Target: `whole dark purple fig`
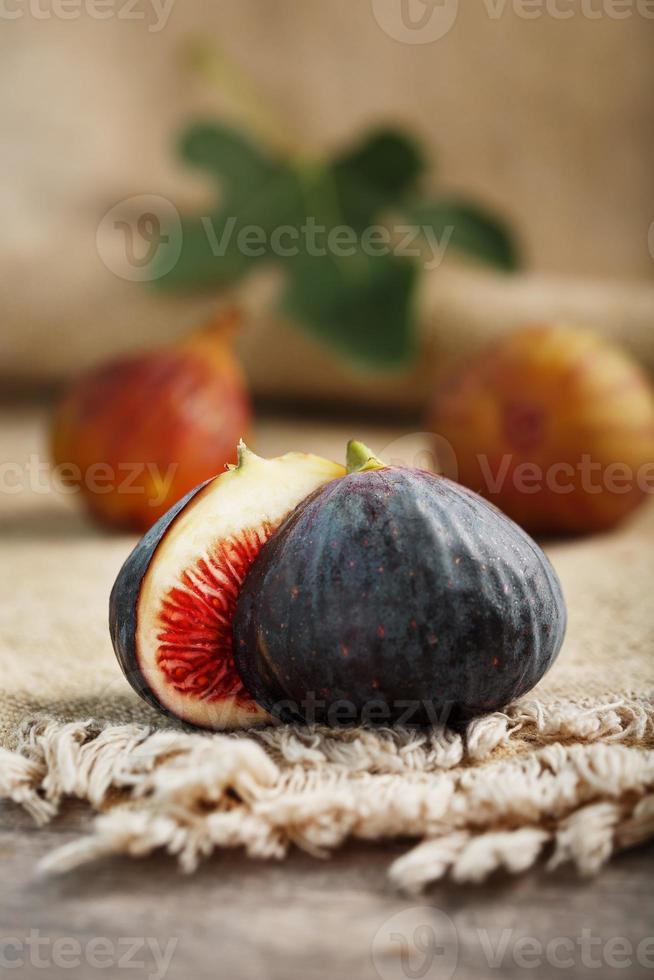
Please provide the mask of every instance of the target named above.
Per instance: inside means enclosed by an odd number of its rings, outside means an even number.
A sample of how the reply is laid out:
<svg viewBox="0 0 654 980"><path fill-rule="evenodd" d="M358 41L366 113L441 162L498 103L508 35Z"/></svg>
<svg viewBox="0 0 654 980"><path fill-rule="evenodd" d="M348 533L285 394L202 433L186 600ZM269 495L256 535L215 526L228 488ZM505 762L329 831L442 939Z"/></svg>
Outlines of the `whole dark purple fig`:
<svg viewBox="0 0 654 980"><path fill-rule="evenodd" d="M562 645L567 615L558 579L545 554L525 532L492 505L465 488L431 472L382 465L361 443L351 443L348 450L349 475L326 484L300 503L263 547L252 565L239 596L233 625L236 666L248 691L258 704L278 717L337 725L360 721L378 723L453 723L497 709L530 690L550 667Z"/></svg>

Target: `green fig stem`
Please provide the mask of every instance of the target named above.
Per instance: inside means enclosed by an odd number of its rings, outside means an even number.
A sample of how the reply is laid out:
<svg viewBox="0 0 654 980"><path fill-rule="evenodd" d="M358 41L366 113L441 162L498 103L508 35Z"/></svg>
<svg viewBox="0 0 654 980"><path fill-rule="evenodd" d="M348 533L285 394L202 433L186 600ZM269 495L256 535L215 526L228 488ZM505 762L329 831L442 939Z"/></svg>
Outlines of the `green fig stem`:
<svg viewBox="0 0 654 980"><path fill-rule="evenodd" d="M350 440L347 445L346 460L348 474L363 472L384 468L386 464L376 457L368 447L364 443L354 440Z"/></svg>
<svg viewBox="0 0 654 980"><path fill-rule="evenodd" d="M214 41L199 37L193 39L187 44L184 52L187 64L199 75L215 85L230 101L242 125L262 141L264 145L288 158L302 160L307 155L305 146L300 137L276 111L251 76Z"/></svg>
<svg viewBox="0 0 654 980"><path fill-rule="evenodd" d="M248 460L252 460L257 455L250 450L241 438L237 446L237 463L236 468L239 469L247 464Z"/></svg>

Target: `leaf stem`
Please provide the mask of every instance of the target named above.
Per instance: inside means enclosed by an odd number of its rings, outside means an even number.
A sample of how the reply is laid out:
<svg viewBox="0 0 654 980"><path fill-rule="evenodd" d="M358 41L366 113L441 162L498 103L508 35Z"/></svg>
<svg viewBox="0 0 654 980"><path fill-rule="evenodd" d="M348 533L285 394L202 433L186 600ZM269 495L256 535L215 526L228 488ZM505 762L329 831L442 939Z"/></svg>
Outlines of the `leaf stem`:
<svg viewBox="0 0 654 980"><path fill-rule="evenodd" d="M192 70L210 82L224 94L235 109L243 124L268 146L286 158L304 160L308 155L302 140L265 97L250 75L216 43L196 37L186 45L185 60Z"/></svg>

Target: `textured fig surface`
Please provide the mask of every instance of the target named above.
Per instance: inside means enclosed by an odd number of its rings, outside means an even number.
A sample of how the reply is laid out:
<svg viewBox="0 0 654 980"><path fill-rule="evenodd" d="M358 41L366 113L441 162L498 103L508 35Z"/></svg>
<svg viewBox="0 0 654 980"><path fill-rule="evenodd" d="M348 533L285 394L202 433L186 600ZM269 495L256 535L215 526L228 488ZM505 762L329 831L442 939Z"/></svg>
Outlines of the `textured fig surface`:
<svg viewBox="0 0 654 980"><path fill-rule="evenodd" d="M236 665L251 695L269 711L282 717L339 724L361 719L373 722L419 722L450 721L501 708L533 687L553 662L564 637L566 612L558 580L546 556L525 532L479 496L444 478L422 471L388 467L349 475L324 486L299 506L262 548L240 592L234 622Z"/></svg>
<svg viewBox="0 0 654 980"><path fill-rule="evenodd" d="M197 488L180 501L143 537L124 565L114 585L110 602L110 627L116 654L128 680L143 698L162 711L197 726L215 729L247 726L271 720L263 708L252 699L234 665L232 620L241 586L263 544L297 503L319 486L344 472L343 468L313 455L294 453L272 460L263 460L242 447L238 466Z"/></svg>
<svg viewBox="0 0 654 980"><path fill-rule="evenodd" d="M123 357L88 371L73 383L55 413L52 435L52 452L55 463L78 468L78 479L74 481L88 509L101 523L143 532L168 511L173 503L228 464L236 463L236 443L240 437L247 437L251 420L250 401L237 361L218 332L205 331L169 348ZM109 473L101 492L94 492L94 471Z"/></svg>
<svg viewBox="0 0 654 980"><path fill-rule="evenodd" d="M590 330L559 324L522 329L507 335L454 372L438 393L429 427L448 443L457 463L457 480L491 500L515 521L532 533L593 533L614 526L647 498L646 484L637 477L654 461L654 393L650 380L627 353Z"/></svg>

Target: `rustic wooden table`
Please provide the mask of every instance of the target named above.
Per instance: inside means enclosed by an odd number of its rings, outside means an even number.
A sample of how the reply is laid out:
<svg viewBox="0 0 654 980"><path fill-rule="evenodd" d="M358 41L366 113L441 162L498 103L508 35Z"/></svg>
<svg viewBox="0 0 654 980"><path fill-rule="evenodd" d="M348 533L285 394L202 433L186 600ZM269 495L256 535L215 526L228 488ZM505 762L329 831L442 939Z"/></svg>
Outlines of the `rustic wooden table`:
<svg viewBox="0 0 654 980"><path fill-rule="evenodd" d="M48 980L133 977L178 980L326 980L341 977L353 980L472 980L479 978L621 977L633 980L654 975L654 924L654 846L622 854L593 880L581 880L568 871L549 875L541 871L516 879L501 876L479 888L441 883L419 898L397 895L386 882L386 867L402 845L350 845L325 862L297 852L284 862L254 862L235 852L224 852L208 860L194 876L181 875L173 860L163 855L142 860L108 859L59 878L43 879L34 870L39 857L82 832L89 819L86 809L72 804L48 828L36 830L29 817L14 805L0 806L0 854L3 884L0 900L0 973L24 979L48 976Z"/></svg>

